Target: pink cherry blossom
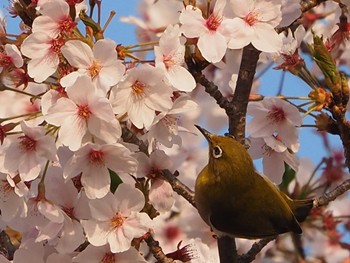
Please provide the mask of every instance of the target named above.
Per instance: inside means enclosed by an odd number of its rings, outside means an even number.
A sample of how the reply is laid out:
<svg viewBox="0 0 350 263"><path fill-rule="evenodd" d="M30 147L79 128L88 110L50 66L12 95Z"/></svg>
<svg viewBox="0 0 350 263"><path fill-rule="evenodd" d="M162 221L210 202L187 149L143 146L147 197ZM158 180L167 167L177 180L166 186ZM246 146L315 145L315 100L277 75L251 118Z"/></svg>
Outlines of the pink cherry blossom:
<svg viewBox="0 0 350 263"><path fill-rule="evenodd" d="M91 219L81 221L87 236L88 241L95 246L101 246L109 243L111 252L114 253L123 252L129 250L131 246L131 242L133 238L138 238L147 233L152 226L152 221L146 213L140 213L139 211L143 208L145 201L144 196L141 191L127 184L123 183L118 186L118 187L114 195L109 192L104 198L91 200L89 204L90 206L92 217Z"/></svg>
<svg viewBox="0 0 350 263"><path fill-rule="evenodd" d="M19 176L7 175L3 173L0 173L0 200L1 218L6 222L14 219L18 216L24 218L27 214L27 210L26 198L29 192L28 188L24 183L24 182L20 180Z"/></svg>
<svg viewBox="0 0 350 263"><path fill-rule="evenodd" d="M249 103L247 113L254 118L247 124L247 130L252 137L268 137L272 135L277 134L282 142L290 149L294 152L298 151L299 147L297 127L301 125L303 120L297 108L282 99L276 98L265 98L263 101Z"/></svg>
<svg viewBox="0 0 350 263"><path fill-rule="evenodd" d="M85 43L79 40L70 40L65 43L61 50L63 54L70 64L72 66L78 68L78 70L71 73L64 77L60 81L61 85L65 87L73 85L78 76L85 75L89 76L93 81L98 89L102 89L104 95L106 94L110 87L117 84L124 74L125 68L121 61L118 58L116 50L116 45L113 41L106 39L101 39L95 43L92 49Z"/></svg>
<svg viewBox="0 0 350 263"><path fill-rule="evenodd" d="M122 116L126 113L131 122L139 129L150 127L156 115L156 111L162 112L169 110L172 106L172 102L171 98L172 94L172 89L167 85L165 83L163 79L164 75L160 69L153 67L147 64L132 69L127 72L125 79L112 89L112 104L114 113L118 114Z"/></svg>
<svg viewBox="0 0 350 263"><path fill-rule="evenodd" d="M160 113L156 116L152 125L148 132L145 136L149 143L149 153L157 146L158 142L166 147L171 148L174 144L181 145L181 139L180 132L189 132L186 128L182 127L180 119L180 114L197 109L198 104L193 101L188 95L182 95L175 100L172 108L167 112Z"/></svg>
<svg viewBox="0 0 350 263"><path fill-rule="evenodd" d="M80 76L72 86L67 89L67 94L68 98L63 97L50 107L45 118L47 122L60 127L58 135L61 142L72 150L77 150L81 145L85 135L94 136L105 142L110 143L116 142L119 137L120 139L121 131L120 124L115 118L109 101L105 98L98 95L97 91L90 78L86 76Z"/></svg>
<svg viewBox="0 0 350 263"><path fill-rule="evenodd" d="M272 0L268 1L262 0L246 0L243 5L242 0L229 0L229 4L233 12L236 17L233 20L233 30L232 37L228 45L229 48L234 49L239 49L245 47L250 43L259 50L266 52L276 52L281 48L282 44L281 39L273 28L277 27L280 22L282 17L281 10L281 0Z"/></svg>
<svg viewBox="0 0 350 263"><path fill-rule="evenodd" d="M155 61L156 67L161 68L164 72L167 79L173 87L175 87L177 90L189 92L195 89L196 83L192 75L184 68L184 64L185 46L181 43L180 38L181 33L178 25L173 26L169 25L160 38L159 42L159 46L154 46L155 57Z"/></svg>
<svg viewBox="0 0 350 263"><path fill-rule="evenodd" d="M173 194L174 192L170 184L159 177L159 173L164 169L170 169L172 165L170 158L166 155L164 151L158 150L153 151L149 157L145 154L141 152L135 154L135 158L138 160L139 164L137 168L137 173L136 173L138 177L145 177L149 178L151 183L149 193L149 197L150 201L155 208L160 212L164 212L169 211L172 207L174 203L174 198Z"/></svg>
<svg viewBox="0 0 350 263"><path fill-rule="evenodd" d="M76 24L71 18L69 14L69 7L68 3L64 0L57 0L53 1L48 1L42 2L39 7L39 11L42 15L37 17L33 22L32 29L33 33L39 32L43 32L53 38L57 37L60 33L62 34L66 34L70 35L73 28L75 28Z"/></svg>
<svg viewBox="0 0 350 263"><path fill-rule="evenodd" d="M49 160L53 161L57 160L56 153L56 146L53 136L46 134L45 128L41 127L29 127L26 122L22 121L21 124L23 135L13 138L9 146L5 148L1 156L1 160L3 163L3 168L9 172L18 172L23 181L30 181L36 178L39 174L45 163Z"/></svg>
<svg viewBox="0 0 350 263"><path fill-rule="evenodd" d="M29 76L33 78L37 82L42 82L50 76L56 72L59 62L60 50L64 43L64 41L61 37L55 38L48 35L44 32L37 32L29 35L23 42L21 46L21 51L23 55L31 59L28 63L28 72Z"/></svg>
<svg viewBox="0 0 350 263"><path fill-rule="evenodd" d="M203 56L208 61L214 63L219 62L225 54L229 41L233 42L232 36L234 24L232 19L227 19L223 14L226 4L226 0L218 0L215 4L214 9L207 19L203 18L201 10L191 5L187 5L185 10L183 10L179 18L182 25L181 30L186 37L191 38L198 38L198 42L197 45Z"/></svg>
<svg viewBox="0 0 350 263"><path fill-rule="evenodd" d="M74 262L81 263L85 263L106 262L115 263L127 263L131 262L136 263L146 263L145 259L141 255L133 246L129 250L119 253L112 253L108 245L98 246L98 247L90 245L80 253L74 258Z"/></svg>
<svg viewBox="0 0 350 263"><path fill-rule="evenodd" d="M6 44L4 47L4 52L0 52L0 73L2 72L4 68L6 68L10 70L13 66L17 68L22 67L23 63L23 59L21 54L17 47L18 46L16 46L12 44Z"/></svg>
<svg viewBox="0 0 350 263"><path fill-rule="evenodd" d="M137 163L135 159L129 155L132 153L124 146L120 144L100 145L89 143L78 150L65 165L64 172L64 179L71 179L81 173L81 182L84 187L87 197L91 199L100 198L104 197L110 191L110 177L108 169L110 169L117 173L123 172L126 173L131 173L135 172Z"/></svg>
<svg viewBox="0 0 350 263"><path fill-rule="evenodd" d="M281 184L283 174L285 170L285 163L287 163L293 170L297 172L299 165L299 161L296 155L289 152L287 148L283 143L278 140L273 136L262 138L250 138L251 146L249 149L249 153L250 153L253 159L263 158L263 173L272 181L277 184Z"/></svg>

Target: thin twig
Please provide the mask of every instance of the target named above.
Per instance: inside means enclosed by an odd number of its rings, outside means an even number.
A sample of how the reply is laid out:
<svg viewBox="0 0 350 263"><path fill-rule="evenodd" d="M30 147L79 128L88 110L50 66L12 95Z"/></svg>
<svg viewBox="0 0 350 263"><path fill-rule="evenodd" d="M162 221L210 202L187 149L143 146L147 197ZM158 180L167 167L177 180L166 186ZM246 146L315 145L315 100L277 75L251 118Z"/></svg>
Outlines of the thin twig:
<svg viewBox="0 0 350 263"><path fill-rule="evenodd" d="M274 237L267 238L259 240L259 241L254 243L251 248L246 254L240 255L238 259L238 263L243 263L252 262L255 258L257 254L261 252L261 251L266 245L277 237L278 236L274 236Z"/></svg>
<svg viewBox="0 0 350 263"><path fill-rule="evenodd" d="M336 198L344 193L350 189L350 179L348 179L341 184L339 185L333 190L324 194L320 197L316 198L314 201L314 208L318 208L319 207L328 205L331 201L335 200Z"/></svg>
<svg viewBox="0 0 350 263"><path fill-rule="evenodd" d="M145 240L151 252L158 263L172 263L176 262L172 259L167 257L164 253L162 249L159 245L159 242L155 240L151 234L150 234L143 240Z"/></svg>

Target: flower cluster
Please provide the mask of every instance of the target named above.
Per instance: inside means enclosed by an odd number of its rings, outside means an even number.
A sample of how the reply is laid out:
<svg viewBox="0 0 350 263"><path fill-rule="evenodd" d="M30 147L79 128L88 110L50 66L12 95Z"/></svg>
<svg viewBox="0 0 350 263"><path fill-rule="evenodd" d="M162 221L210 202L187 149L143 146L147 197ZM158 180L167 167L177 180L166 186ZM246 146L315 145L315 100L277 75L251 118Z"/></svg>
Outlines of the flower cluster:
<svg viewBox="0 0 350 263"><path fill-rule="evenodd" d="M289 26L301 16L300 8L294 9L298 1L258 0L178 1L174 0L142 1L141 9L145 19L130 17L121 20L138 25L139 45L126 45L117 43L106 36L104 28L88 14L96 5L100 11L101 1L67 0L14 1L9 8L11 14L22 19L22 32L15 36L7 32L6 19L0 13L0 194L0 226L10 237L17 250L13 255L0 255L0 262L137 262L146 262L148 251L144 244L150 235L157 236L166 255L196 262L218 262L218 256L214 247L215 239L192 207L174 192L170 183L164 179L164 171L171 173L191 188L196 176L207 161L207 155L194 131L194 123L203 122L212 130L223 130L227 121L225 112L216 106L214 99L204 93L198 79L186 62L206 61L209 65L202 75L219 86L219 90L228 103L232 99L240 66L243 48L250 45L263 53L258 67L275 62L279 64L278 68L306 77L310 72L299 72L304 65L297 50L311 32L305 23L292 32L290 28L280 35L275 28ZM299 160L296 154L299 149L298 129L304 123L299 108L286 98L266 98L249 103L248 114L252 116L247 126L253 159L263 158L263 172L277 183L281 182L286 163L293 171L300 173ZM344 47L349 36L347 26L339 43L337 25L333 23L332 49L339 45L337 56L345 61L349 55ZM142 57L139 53L153 51ZM248 245L242 241L241 246Z"/></svg>

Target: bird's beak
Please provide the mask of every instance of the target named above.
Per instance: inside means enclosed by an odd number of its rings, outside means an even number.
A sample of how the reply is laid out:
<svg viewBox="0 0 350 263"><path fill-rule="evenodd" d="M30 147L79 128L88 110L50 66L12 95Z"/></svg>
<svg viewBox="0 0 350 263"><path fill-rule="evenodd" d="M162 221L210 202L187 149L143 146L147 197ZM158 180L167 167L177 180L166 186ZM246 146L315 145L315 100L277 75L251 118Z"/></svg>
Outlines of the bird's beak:
<svg viewBox="0 0 350 263"><path fill-rule="evenodd" d="M202 133L209 143L212 141L212 137L213 135L205 129L199 126L200 125L195 125L196 128Z"/></svg>

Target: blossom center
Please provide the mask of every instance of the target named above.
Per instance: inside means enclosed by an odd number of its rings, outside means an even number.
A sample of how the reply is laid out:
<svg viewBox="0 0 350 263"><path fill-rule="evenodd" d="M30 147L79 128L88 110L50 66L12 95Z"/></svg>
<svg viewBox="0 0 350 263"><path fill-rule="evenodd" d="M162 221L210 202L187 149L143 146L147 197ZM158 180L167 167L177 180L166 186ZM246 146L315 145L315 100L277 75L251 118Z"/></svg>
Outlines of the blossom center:
<svg viewBox="0 0 350 263"><path fill-rule="evenodd" d="M216 31L217 29L220 25L223 20L222 16L218 16L213 14L211 14L206 21L206 25L208 29L212 31Z"/></svg>
<svg viewBox="0 0 350 263"><path fill-rule="evenodd" d="M30 137L26 135L19 137L20 141L20 146L23 150L28 152L37 150L36 149L36 140L35 140Z"/></svg>
<svg viewBox="0 0 350 263"><path fill-rule="evenodd" d="M244 21L250 26L252 26L258 22L258 16L259 16L258 12L250 11L252 12L250 12L245 16Z"/></svg>
<svg viewBox="0 0 350 263"><path fill-rule="evenodd" d="M2 180L1 188L2 192L7 193L8 193L12 192L13 188L7 180Z"/></svg>
<svg viewBox="0 0 350 263"><path fill-rule="evenodd" d="M97 75L98 75L102 68L102 67L99 62L100 61L94 60L93 59L92 65L88 68L89 72L89 74L93 80Z"/></svg>
<svg viewBox="0 0 350 263"><path fill-rule="evenodd" d="M50 50L55 53L59 54L61 51L61 49L64 44L64 39L61 37L57 37L59 38L52 39L50 42L51 45Z"/></svg>
<svg viewBox="0 0 350 263"><path fill-rule="evenodd" d="M145 92L144 91L146 85L138 80L137 80L132 84L131 88L132 86L132 90L135 95L141 95Z"/></svg>
<svg viewBox="0 0 350 263"><path fill-rule="evenodd" d="M103 166L104 164L104 152L100 150L96 151L97 150L91 150L89 154L89 160L91 164L98 166Z"/></svg>
<svg viewBox="0 0 350 263"><path fill-rule="evenodd" d="M0 52L0 66L5 67L9 67L7 66L11 65L12 61L12 58L9 56L5 54Z"/></svg>
<svg viewBox="0 0 350 263"><path fill-rule="evenodd" d="M106 253L103 258L102 257L101 263L114 263L115 261L115 255L113 253L109 252L110 253Z"/></svg>
<svg viewBox="0 0 350 263"><path fill-rule="evenodd" d="M167 69L168 69L175 65L175 62L172 55L163 55L163 62L166 68Z"/></svg>
<svg viewBox="0 0 350 263"><path fill-rule="evenodd" d="M87 120L91 116L91 112L88 105L78 105L78 116L83 119Z"/></svg>
<svg viewBox="0 0 350 263"><path fill-rule="evenodd" d="M282 108L275 106L268 112L268 116L266 116L274 122L277 123L283 122L286 118L284 110Z"/></svg>
<svg viewBox="0 0 350 263"><path fill-rule="evenodd" d="M126 218L127 217L125 217L119 212L117 212L113 218L111 220L111 227L114 229L121 227L124 223Z"/></svg>
<svg viewBox="0 0 350 263"><path fill-rule="evenodd" d="M77 22L71 21L73 20L69 17L67 17L63 19L59 22L59 28L60 32L69 33L71 32L74 27L75 29L76 23Z"/></svg>

